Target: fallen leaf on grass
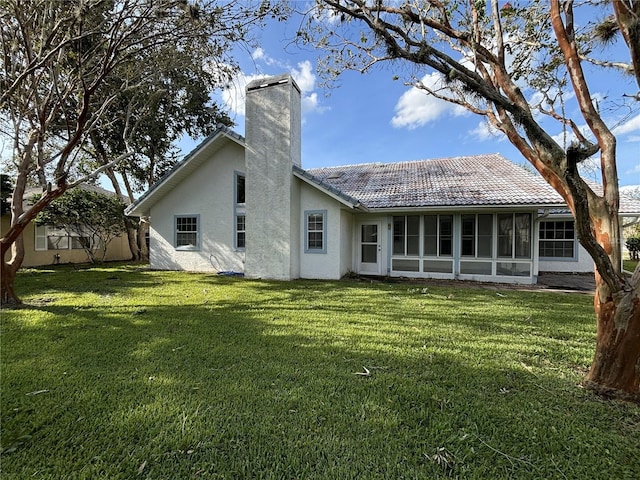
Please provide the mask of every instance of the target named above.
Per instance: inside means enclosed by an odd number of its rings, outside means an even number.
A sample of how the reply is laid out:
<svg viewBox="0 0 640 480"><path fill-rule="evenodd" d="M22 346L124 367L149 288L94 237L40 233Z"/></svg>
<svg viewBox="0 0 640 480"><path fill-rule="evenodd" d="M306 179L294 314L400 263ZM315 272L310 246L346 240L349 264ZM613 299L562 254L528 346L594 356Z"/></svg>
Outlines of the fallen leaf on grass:
<svg viewBox="0 0 640 480"><path fill-rule="evenodd" d="M368 377L372 375L371 374L369 370L365 367L363 365L364 372L356 372L354 373L355 375L366 376Z"/></svg>
<svg viewBox="0 0 640 480"><path fill-rule="evenodd" d="M25 394L28 396L33 396L38 395L40 394L49 392L49 390L45 389L41 390L39 390L27 393Z"/></svg>

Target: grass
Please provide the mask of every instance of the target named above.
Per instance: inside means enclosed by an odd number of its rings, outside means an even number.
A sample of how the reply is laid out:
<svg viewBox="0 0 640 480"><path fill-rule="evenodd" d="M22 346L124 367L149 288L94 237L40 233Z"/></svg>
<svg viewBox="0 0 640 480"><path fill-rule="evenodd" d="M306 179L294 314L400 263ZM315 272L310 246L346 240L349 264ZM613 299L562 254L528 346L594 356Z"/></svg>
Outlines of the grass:
<svg viewBox="0 0 640 480"><path fill-rule="evenodd" d="M634 272L635 269L638 263L639 263L638 260L625 260L627 259L623 260L623 269L629 272Z"/></svg>
<svg viewBox="0 0 640 480"><path fill-rule="evenodd" d="M2 312L1 359L2 458L0 476L4 479L44 478L173 479L189 478L332 479L386 478L635 479L640 477L640 406L601 400L578 386L591 360L595 335L592 300L588 295L410 284L312 281L267 282L200 274L148 271L118 265L99 268L62 267L21 272L16 285L27 306Z"/></svg>

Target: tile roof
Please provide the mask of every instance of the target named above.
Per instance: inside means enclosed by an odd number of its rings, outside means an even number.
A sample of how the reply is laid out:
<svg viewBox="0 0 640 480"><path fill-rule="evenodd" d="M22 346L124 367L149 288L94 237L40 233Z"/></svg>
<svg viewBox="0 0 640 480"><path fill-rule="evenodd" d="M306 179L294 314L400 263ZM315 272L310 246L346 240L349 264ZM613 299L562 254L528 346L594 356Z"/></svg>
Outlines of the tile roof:
<svg viewBox="0 0 640 480"><path fill-rule="evenodd" d="M499 154L478 155L383 164L375 163L311 169L307 172L320 182L332 186L343 194L357 199L368 208L383 208L500 205L563 205L563 200L542 177L514 164Z"/></svg>

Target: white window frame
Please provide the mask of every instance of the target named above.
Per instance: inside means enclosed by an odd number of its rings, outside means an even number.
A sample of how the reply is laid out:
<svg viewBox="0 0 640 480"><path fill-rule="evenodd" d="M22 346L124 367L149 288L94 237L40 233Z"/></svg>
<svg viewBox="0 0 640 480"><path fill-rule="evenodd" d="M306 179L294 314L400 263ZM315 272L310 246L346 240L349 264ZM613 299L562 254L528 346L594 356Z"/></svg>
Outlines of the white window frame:
<svg viewBox="0 0 640 480"><path fill-rule="evenodd" d="M496 244L497 248L496 257L498 260L531 261L533 258L533 217L531 213L525 212L513 212L515 213L498 214L496 217L496 227L497 231L496 236ZM528 243L529 247L527 256L519 256L517 253L517 236L518 226L516 221L516 217L521 215L524 216L528 216L529 220L528 225ZM511 230L509 238L510 254L508 255L501 255L500 250L500 216L511 216Z"/></svg>
<svg viewBox="0 0 640 480"><path fill-rule="evenodd" d="M578 246L577 237L575 229L575 221L572 219L545 219L540 221L538 231L538 251L539 259L545 261L577 261L577 256ZM558 238L548 239L542 238L542 227L544 223L551 223L556 224L561 222L565 224L568 222L573 223L573 238ZM541 252L541 246L547 242L562 242L571 243L573 251L573 255L569 257L547 256L543 256ZM554 233L558 229L554 227ZM562 230L566 232L566 229Z"/></svg>
<svg viewBox="0 0 640 480"><path fill-rule="evenodd" d="M234 226L235 232L234 236L235 240L235 248L240 251L245 250L246 244L246 216L243 212L243 214L235 214L235 224ZM240 219L242 219L242 228L240 228ZM240 238L243 238L241 243Z"/></svg>
<svg viewBox="0 0 640 480"><path fill-rule="evenodd" d="M460 249L460 259L465 260L476 259L480 261L485 261L493 259L495 255L494 250L494 245L495 241L494 232L496 220L496 216L491 213L464 213L460 215L460 231L459 235ZM491 224L491 234L481 233L480 216L490 218ZM464 233L464 224L465 217L473 217L473 232L469 234ZM473 241L473 254L463 254L464 241L470 239ZM486 248L487 244L489 247L489 252L481 252L481 249Z"/></svg>
<svg viewBox="0 0 640 480"><path fill-rule="evenodd" d="M174 248L179 251L200 251L200 232L201 228L200 215L198 214L180 214L178 215L174 215L173 227L174 229ZM182 232L178 231L178 219L195 219L195 224L196 228L195 233L196 237L196 245L178 245L178 235L181 233L194 233L194 232L188 231Z"/></svg>
<svg viewBox="0 0 640 480"><path fill-rule="evenodd" d="M327 210L310 210L304 212L304 253L321 254L327 254ZM309 244L309 234L313 233L316 234L321 233L321 247L311 247ZM322 219L322 225L321 229L310 229L309 224L312 216L316 216L320 215Z"/></svg>
<svg viewBox="0 0 640 480"><path fill-rule="evenodd" d="M424 241L424 236L422 230L423 220L424 222L423 216L418 214L409 214L405 215L394 215L392 218L393 231L392 229L392 255L395 257L400 257L417 258L421 256L422 244ZM408 229L409 225L409 217L411 217L418 220L418 233L409 235ZM409 253L409 237L417 239L417 252ZM403 252L401 253L395 251L395 247L396 237L402 237L403 245ZM395 231L396 221L402 219L403 230L401 234Z"/></svg>
<svg viewBox="0 0 640 480"><path fill-rule="evenodd" d="M421 220L423 227L422 243L423 253L422 257L441 257L447 259L453 258L454 254L454 214L424 214ZM436 230L435 234L427 234L427 218L434 218L436 222ZM450 232L447 236L442 233L442 223L445 216L450 221ZM435 240L436 253L427 253L427 241L428 237L431 240ZM450 253L442 253L442 244L444 239L448 239L449 243Z"/></svg>
<svg viewBox="0 0 640 480"><path fill-rule="evenodd" d="M238 251L244 251L246 247L246 177L244 173L235 170L234 175L234 184L233 193L234 207L233 218L234 222L233 233L233 242L234 248ZM240 178L244 179L244 197L245 202L239 202L238 194L239 196L238 184ZM244 230L238 229L238 225L240 217L244 217ZM239 241L240 234L243 234L243 242Z"/></svg>
<svg viewBox="0 0 640 480"><path fill-rule="evenodd" d="M74 239L83 236L75 233L70 234L62 228L55 227L48 225L36 225L35 230L35 238L34 249L37 251L55 251L78 250L84 250L84 247L74 247ZM66 246L62 248L49 248L49 243L48 238L53 236L64 238L66 242ZM91 242L91 249L96 250L99 246L99 242L94 238ZM89 238L89 234L84 236ZM58 235L54 235L55 232Z"/></svg>

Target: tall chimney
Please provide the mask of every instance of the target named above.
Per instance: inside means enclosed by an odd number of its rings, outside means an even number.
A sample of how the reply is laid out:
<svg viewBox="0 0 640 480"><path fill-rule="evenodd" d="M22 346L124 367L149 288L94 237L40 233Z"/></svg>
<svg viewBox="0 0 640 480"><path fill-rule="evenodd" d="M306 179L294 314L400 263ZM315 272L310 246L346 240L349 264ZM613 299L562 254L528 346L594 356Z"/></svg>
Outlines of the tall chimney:
<svg viewBox="0 0 640 480"><path fill-rule="evenodd" d="M251 82L246 89L245 137L246 141L245 159L246 165L246 232L245 275L250 278L288 280L299 276L300 225L299 195L292 173L292 165L301 165L301 108L300 89L289 74L285 74Z"/></svg>

